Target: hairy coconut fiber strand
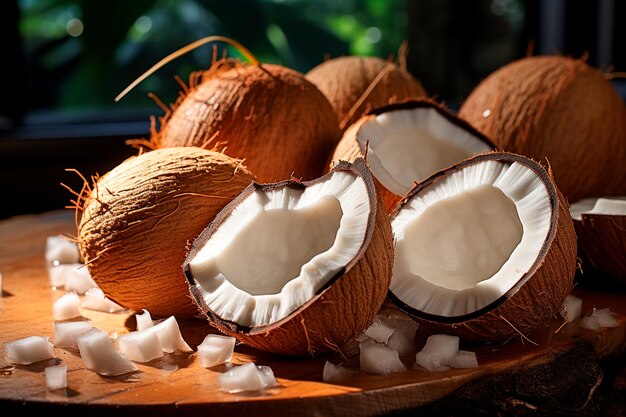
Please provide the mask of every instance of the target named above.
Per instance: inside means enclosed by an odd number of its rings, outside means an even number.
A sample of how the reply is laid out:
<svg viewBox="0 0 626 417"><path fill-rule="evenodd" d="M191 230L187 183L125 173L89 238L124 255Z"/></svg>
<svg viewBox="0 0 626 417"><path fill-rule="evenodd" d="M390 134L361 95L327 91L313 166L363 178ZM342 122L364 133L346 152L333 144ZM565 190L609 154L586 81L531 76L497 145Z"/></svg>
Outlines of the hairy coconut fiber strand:
<svg viewBox="0 0 626 417"><path fill-rule="evenodd" d="M219 149L229 156L244 159L246 166L261 183L287 179L292 175L296 178L309 179L317 177L323 173L328 156L339 139L338 120L332 108L322 93L301 74L285 67L270 64L258 66L228 62L203 73L201 83L191 89L170 115L165 117L163 128L151 139L158 147L195 146Z"/></svg>
<svg viewBox="0 0 626 417"><path fill-rule="evenodd" d="M189 296L188 286L181 267L185 258L187 243L195 238L217 213L252 181L252 177L239 161L219 153L193 147L159 149L126 160L104 176L94 185L83 206L84 212L78 228L79 247L92 276L108 297L125 307L136 310L147 309L153 314L187 316L197 314L197 309Z"/></svg>
<svg viewBox="0 0 626 417"><path fill-rule="evenodd" d="M316 85L326 96L334 108L339 118L341 131L347 128L364 114L375 108L392 103L401 102L411 98L425 97L426 93L421 84L408 72L394 63L375 57L346 56L331 59L313 68L306 74L306 78Z"/></svg>
<svg viewBox="0 0 626 417"><path fill-rule="evenodd" d="M501 149L522 154L538 160L547 159L554 172L557 184L569 201L575 201L588 196L622 195L626 192L626 110L619 95L602 73L592 68L583 61L559 56L540 56L522 59L501 68L481 82L462 105L459 115L486 135Z"/></svg>

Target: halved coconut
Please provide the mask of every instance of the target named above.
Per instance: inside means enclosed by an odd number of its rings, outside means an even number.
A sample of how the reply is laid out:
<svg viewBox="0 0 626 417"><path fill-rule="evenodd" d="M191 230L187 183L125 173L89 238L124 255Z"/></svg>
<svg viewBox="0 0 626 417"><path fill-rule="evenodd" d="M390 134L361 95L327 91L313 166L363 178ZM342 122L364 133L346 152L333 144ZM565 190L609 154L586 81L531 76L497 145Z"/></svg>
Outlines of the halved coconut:
<svg viewBox="0 0 626 417"><path fill-rule="evenodd" d="M609 198L595 198L585 199L571 205L570 210L573 219L576 232L580 243L580 247L585 259L615 282L626 284L626 197L611 197Z"/></svg>
<svg viewBox="0 0 626 417"><path fill-rule="evenodd" d="M265 185L254 183L229 204L194 242L183 266L194 298L216 328L245 343L267 351L291 355L313 354L334 349L359 335L369 326L387 294L393 260L392 236L388 216L377 197L372 176L364 161L360 159L353 164L342 162L329 173L315 180L307 182L287 181Z"/></svg>
<svg viewBox="0 0 626 417"><path fill-rule="evenodd" d="M522 156L506 153L487 153L470 158L429 178L410 192L392 215L392 225L396 242L396 255L390 291L391 298L405 311L421 321L446 333L483 341L503 340L521 334L525 335L548 319L557 315L572 286L576 265L576 240L568 206L549 173L539 164Z"/></svg>
<svg viewBox="0 0 626 417"><path fill-rule="evenodd" d="M360 119L347 130L334 152L332 160L350 160L365 156L374 176L380 184L386 207L391 211L397 203L413 186L415 182L419 182L438 171L476 154L493 150L494 146L488 139L465 122L452 114L441 105L431 100L416 100L379 108Z"/></svg>

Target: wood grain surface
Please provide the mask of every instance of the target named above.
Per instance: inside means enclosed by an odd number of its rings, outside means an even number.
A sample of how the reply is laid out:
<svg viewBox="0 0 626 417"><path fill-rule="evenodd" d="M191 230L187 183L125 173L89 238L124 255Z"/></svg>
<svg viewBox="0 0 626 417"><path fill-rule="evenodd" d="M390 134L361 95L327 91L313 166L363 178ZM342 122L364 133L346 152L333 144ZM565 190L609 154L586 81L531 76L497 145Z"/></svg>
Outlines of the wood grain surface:
<svg viewBox="0 0 626 417"><path fill-rule="evenodd" d="M326 360L341 360L336 354L313 358L287 358L268 354L240 345L235 348L234 363L254 362L272 367L281 386L267 392L252 394L229 394L219 390L216 379L225 366L208 369L201 368L196 354L169 355L147 364L138 364L140 372L120 377L104 377L85 369L78 352L55 348L56 358L26 366L12 367L4 358L4 342L32 335L53 336L52 303L64 293L50 288L44 256L45 237L60 233L72 234L75 227L70 212L49 212L44 214L14 217L0 222L0 271L3 275L4 289L0 302L0 410L29 410L66 415L80 414L151 415L311 415L371 416L416 409L446 397L468 383L512 372L521 367L546 364L583 343L591 347L597 358L608 357L624 350L626 335L626 304L623 292L592 290L578 285L573 292L583 299L583 313L594 307L609 307L615 312L619 327L592 332L580 328L577 322L564 326L558 318L548 323L531 336L532 341L512 340L503 344L462 344L461 348L476 351L479 363L479 368L433 373L412 369L404 373L388 376L358 374L337 385L322 382L322 370ZM135 329L134 312L126 310L113 315L84 309L82 314L100 329L121 334ZM194 349L212 329L204 319L178 320L184 337ZM68 366L68 389L47 391L43 369L56 362ZM415 346L420 349L429 333L428 329L419 329ZM406 365L412 366L412 355L406 358Z"/></svg>

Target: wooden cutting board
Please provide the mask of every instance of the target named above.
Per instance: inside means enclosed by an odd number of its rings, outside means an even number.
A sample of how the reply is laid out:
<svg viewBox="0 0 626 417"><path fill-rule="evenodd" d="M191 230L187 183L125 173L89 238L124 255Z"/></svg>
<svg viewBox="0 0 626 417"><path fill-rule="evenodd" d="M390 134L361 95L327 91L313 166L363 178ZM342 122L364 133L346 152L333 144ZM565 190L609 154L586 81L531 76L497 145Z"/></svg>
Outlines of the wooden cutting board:
<svg viewBox="0 0 626 417"><path fill-rule="evenodd" d="M324 362L337 356L323 356L316 358L289 358L270 355L238 344L233 363L255 362L272 368L281 386L261 394L228 394L219 390L215 377L226 368L203 369L196 354L170 355L146 365L139 365L140 372L122 377L103 377L85 368L77 352L55 348L56 359L25 366L12 367L4 360L4 342L32 335L53 336L52 303L64 293L50 288L44 256L45 238L50 235L75 232L73 218L70 212L50 212L39 215L21 216L0 222L0 271L3 277L3 293L0 299L0 410L19 410L71 414L160 415L312 415L335 415L368 416L421 408L456 392L464 386L555 361L584 344L593 350L593 357L603 358L624 351L626 343L626 305L624 293L594 290L577 286L573 292L584 300L583 309L611 307L619 322L619 327L592 332L578 328L578 322L561 327L562 321L556 319L548 323L531 336L532 341L513 340L503 344L462 344L462 348L476 351L479 368L432 373L412 369L404 373L388 376L357 374L338 385L321 382ZM95 326L119 334L135 329L134 312L129 311L113 314L84 310L84 316L92 320ZM184 338L194 349L212 330L203 319L178 319ZM49 391L45 387L44 367L59 363L68 366L68 389ZM416 347L421 348L429 332L421 328L416 339ZM589 399L601 378L589 381ZM513 399L528 407L534 407L530 402ZM410 366L415 356L409 356L405 363Z"/></svg>

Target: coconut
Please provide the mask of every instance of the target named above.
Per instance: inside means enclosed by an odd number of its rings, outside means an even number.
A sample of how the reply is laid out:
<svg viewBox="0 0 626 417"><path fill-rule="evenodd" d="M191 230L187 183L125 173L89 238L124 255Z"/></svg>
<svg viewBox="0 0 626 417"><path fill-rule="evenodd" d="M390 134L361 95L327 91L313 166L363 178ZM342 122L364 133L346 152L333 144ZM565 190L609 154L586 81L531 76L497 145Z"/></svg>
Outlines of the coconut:
<svg viewBox="0 0 626 417"><path fill-rule="evenodd" d="M586 197L626 194L626 112L621 97L603 74L582 61L560 56L540 56L525 58L505 66L490 75L477 86L460 108L459 115L494 141L497 146L503 150L522 154L538 160L546 158L552 169L560 189L571 202Z"/></svg>
<svg viewBox="0 0 626 417"><path fill-rule="evenodd" d="M415 182L419 182L436 172L475 154L493 150L494 146L489 139L468 124L451 113L443 106L431 100L425 99L404 102L379 108L367 115L362 117L345 132L332 157L333 161L344 160L351 161L358 157L366 157L369 165L382 193L388 211L392 211L401 198L412 189Z"/></svg>
<svg viewBox="0 0 626 417"><path fill-rule="evenodd" d="M405 197L392 216L392 226L395 238L396 254L389 296L399 307L419 321L443 333L481 341L495 341L528 334L547 320L558 315L564 300L571 290L576 267L576 239L567 204L548 171L532 160L515 154L494 152L475 156L436 174L416 187Z"/></svg>
<svg viewBox="0 0 626 417"><path fill-rule="evenodd" d="M265 182L283 180L293 175L297 178L309 179L317 177L323 173L328 156L340 137L337 118L332 108L322 93L299 72L282 66L269 64L257 65L242 64L232 60L223 60L216 63L208 70L192 77L188 89L161 121L161 131L153 131L150 146L159 148L163 147L194 146L217 149L232 157L243 158L248 169L256 176L257 180Z"/></svg>
<svg viewBox="0 0 626 417"><path fill-rule="evenodd" d="M138 311L145 308L157 315L189 316L198 313L189 296L187 283L180 267L185 258L187 242L197 236L222 208L251 182L252 178L240 161L218 153L194 147L183 147L157 150L128 159L98 180L91 189L82 205L83 214L77 231L80 250L92 277L108 297L120 305Z"/></svg>
<svg viewBox="0 0 626 417"><path fill-rule="evenodd" d="M392 236L388 216L377 196L372 176L364 161L360 159L353 164L342 162L329 173L313 181L303 182L292 180L265 185L253 183L225 208L194 242L183 265L194 299L216 328L244 343L266 351L289 355L303 355L335 350L367 329L386 297L393 263Z"/></svg>
<svg viewBox="0 0 626 417"><path fill-rule="evenodd" d="M606 276L611 280L622 285L626 285L626 197L613 197L611 198L592 198L582 200L571 205L570 210L584 260L589 262L592 266L604 274L594 274L594 278L602 279Z"/></svg>
<svg viewBox="0 0 626 417"><path fill-rule="evenodd" d="M346 56L328 60L310 70L306 75L307 79L317 86L328 99L337 113L342 131L348 127L362 116L374 108L393 103L404 101L411 98L425 97L426 93L421 84L405 69L394 63L375 57L353 56Z"/></svg>

